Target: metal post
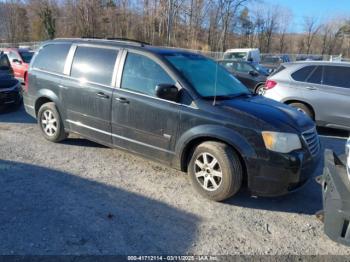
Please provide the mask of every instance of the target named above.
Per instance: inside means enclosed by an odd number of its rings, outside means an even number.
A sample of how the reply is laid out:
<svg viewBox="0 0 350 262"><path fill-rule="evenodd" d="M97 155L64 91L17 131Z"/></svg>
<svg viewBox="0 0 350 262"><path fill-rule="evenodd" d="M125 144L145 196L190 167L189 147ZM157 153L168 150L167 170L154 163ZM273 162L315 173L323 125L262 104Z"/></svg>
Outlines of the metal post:
<svg viewBox="0 0 350 262"><path fill-rule="evenodd" d="M172 9L173 7L172 0L168 0L168 16L167 23L168 21L167 30L167 44L169 47L171 40L172 23Z"/></svg>

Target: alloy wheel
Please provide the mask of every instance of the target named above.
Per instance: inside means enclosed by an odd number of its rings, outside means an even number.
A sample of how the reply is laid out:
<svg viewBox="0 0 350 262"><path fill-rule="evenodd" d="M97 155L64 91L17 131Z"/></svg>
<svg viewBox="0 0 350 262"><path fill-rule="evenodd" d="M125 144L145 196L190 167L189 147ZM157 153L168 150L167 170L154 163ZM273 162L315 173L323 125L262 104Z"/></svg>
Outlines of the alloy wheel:
<svg viewBox="0 0 350 262"><path fill-rule="evenodd" d="M208 153L203 153L199 155L195 161L194 168L196 178L201 187L208 191L213 191L217 190L220 186L222 182L222 176L223 178L222 170L218 161L214 156Z"/></svg>
<svg viewBox="0 0 350 262"><path fill-rule="evenodd" d="M265 93L265 87L264 86L260 86L259 88L258 86L257 93L259 95L264 95Z"/></svg>
<svg viewBox="0 0 350 262"><path fill-rule="evenodd" d="M46 135L50 136L50 137L55 135L57 131L57 120L51 110L46 110L42 113L41 118L41 124L42 128Z"/></svg>

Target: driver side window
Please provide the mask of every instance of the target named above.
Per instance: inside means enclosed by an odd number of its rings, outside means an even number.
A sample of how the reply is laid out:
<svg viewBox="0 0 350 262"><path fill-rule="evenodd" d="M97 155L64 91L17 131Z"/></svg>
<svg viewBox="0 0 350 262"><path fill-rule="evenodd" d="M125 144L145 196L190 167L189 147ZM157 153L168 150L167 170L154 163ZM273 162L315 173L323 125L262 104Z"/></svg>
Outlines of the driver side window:
<svg viewBox="0 0 350 262"><path fill-rule="evenodd" d="M175 81L166 73L162 67L148 57L134 53L128 53L124 67L121 85L121 88L152 96L155 96L155 87L160 84L174 84L175 86Z"/></svg>

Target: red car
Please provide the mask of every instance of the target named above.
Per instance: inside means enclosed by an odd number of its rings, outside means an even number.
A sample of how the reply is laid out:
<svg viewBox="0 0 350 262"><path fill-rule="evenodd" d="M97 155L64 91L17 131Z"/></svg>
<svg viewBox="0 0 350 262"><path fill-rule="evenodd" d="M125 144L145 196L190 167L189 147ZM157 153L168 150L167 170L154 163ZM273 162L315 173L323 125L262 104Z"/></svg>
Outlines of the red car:
<svg viewBox="0 0 350 262"><path fill-rule="evenodd" d="M28 49L20 48L5 48L7 49L3 49L4 53L8 56L9 60L10 60L11 66L14 72L14 76L23 83L25 82L27 75L29 64L34 54L34 52Z"/></svg>

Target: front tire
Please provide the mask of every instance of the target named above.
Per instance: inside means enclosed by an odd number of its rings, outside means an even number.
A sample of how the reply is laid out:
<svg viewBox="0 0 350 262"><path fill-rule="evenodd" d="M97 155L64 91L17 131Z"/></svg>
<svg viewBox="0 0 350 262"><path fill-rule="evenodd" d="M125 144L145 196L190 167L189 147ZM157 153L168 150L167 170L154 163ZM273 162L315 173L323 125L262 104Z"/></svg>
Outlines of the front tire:
<svg viewBox="0 0 350 262"><path fill-rule="evenodd" d="M52 142L59 142L67 138L61 118L54 103L53 102L49 102L42 105L39 110L37 120L38 118L38 124L43 134L46 139Z"/></svg>
<svg viewBox="0 0 350 262"><path fill-rule="evenodd" d="M188 166L188 171L191 182L196 191L203 196L211 200L218 201L222 201L232 196L238 192L242 184L243 171L241 162L236 152L229 146L223 143L211 141L213 142L205 142L199 145L194 151Z"/></svg>

